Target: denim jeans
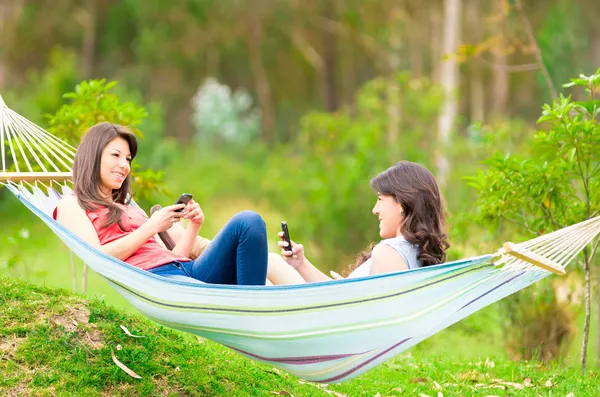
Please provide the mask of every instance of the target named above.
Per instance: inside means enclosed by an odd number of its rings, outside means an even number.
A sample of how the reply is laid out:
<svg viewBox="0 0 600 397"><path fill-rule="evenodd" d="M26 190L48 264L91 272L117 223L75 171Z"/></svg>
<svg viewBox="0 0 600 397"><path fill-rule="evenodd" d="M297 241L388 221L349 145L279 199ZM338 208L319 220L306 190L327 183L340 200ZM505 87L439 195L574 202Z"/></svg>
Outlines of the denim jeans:
<svg viewBox="0 0 600 397"><path fill-rule="evenodd" d="M221 284L254 285L265 285L267 269L268 249L265 223L260 215L252 211L242 211L232 217L211 242L205 250L195 261L183 262L173 262L148 270L155 274L167 277L172 276L184 276L208 283Z"/></svg>

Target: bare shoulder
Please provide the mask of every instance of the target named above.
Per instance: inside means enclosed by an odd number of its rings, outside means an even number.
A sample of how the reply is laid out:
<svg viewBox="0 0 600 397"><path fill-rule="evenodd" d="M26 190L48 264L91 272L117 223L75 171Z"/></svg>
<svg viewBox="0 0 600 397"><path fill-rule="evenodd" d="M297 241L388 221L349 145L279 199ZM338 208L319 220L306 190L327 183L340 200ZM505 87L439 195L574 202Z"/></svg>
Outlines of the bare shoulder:
<svg viewBox="0 0 600 397"><path fill-rule="evenodd" d="M64 195L59 201L57 205L57 219L60 223L64 222L66 218L71 218L75 217L80 219L85 216L85 210L80 206L76 196L70 195Z"/></svg>
<svg viewBox="0 0 600 397"><path fill-rule="evenodd" d="M390 246L386 244L379 244L374 247L372 252L373 264L371 268L371 274L379 274L405 270L409 269L404 258L400 253Z"/></svg>
<svg viewBox="0 0 600 397"><path fill-rule="evenodd" d="M71 205L76 204L78 205L77 197L73 195L64 195L60 198L59 203L59 205Z"/></svg>
<svg viewBox="0 0 600 397"><path fill-rule="evenodd" d="M401 255L392 247L386 244L378 244L373 248L372 252L372 256L375 258L377 257L383 259L389 257L393 259L395 258L398 259L403 259Z"/></svg>
<svg viewBox="0 0 600 397"><path fill-rule="evenodd" d="M80 206L76 196L71 195L61 197L57 206L57 221L83 240L98 248L100 245L99 239L92 223L86 214L85 210Z"/></svg>

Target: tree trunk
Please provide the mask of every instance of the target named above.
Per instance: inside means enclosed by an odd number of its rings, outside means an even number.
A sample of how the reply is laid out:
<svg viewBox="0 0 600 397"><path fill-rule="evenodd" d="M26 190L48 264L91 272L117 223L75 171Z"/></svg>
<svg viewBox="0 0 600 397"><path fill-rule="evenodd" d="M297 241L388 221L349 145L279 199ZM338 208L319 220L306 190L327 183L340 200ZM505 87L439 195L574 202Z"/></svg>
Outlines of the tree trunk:
<svg viewBox="0 0 600 397"><path fill-rule="evenodd" d="M323 73L323 83L324 97L326 109L330 112L334 112L338 106L336 86L336 47L335 34L329 29L322 29L324 62ZM325 20L336 20L336 12L335 5L333 0L324 0L324 6L323 13Z"/></svg>
<svg viewBox="0 0 600 397"><path fill-rule="evenodd" d="M590 267L587 248L585 248L583 252L584 252L584 261L585 283L585 317L583 335L581 348L580 353L580 361L582 369L582 373L586 374L585 373L587 366L587 350L589 338L589 334L591 319L590 320L591 306L591 288Z"/></svg>
<svg viewBox="0 0 600 397"><path fill-rule="evenodd" d="M410 40L409 46L411 75L414 78L418 78L422 77L423 73L423 52L421 47L422 45L419 38L413 36ZM413 31L419 32L415 26L413 29Z"/></svg>
<svg viewBox="0 0 600 397"><path fill-rule="evenodd" d="M492 113L495 118L505 117L508 104L509 90L509 73L506 68L494 68L493 77L493 84L492 91L493 95L492 104ZM494 63L501 65L507 65L507 56L504 49L497 49L494 54Z"/></svg>
<svg viewBox="0 0 600 397"><path fill-rule="evenodd" d="M595 303L594 307L595 311L595 319L596 323L595 332L596 330L595 339L596 366L600 369L600 265L596 264L597 265L592 267L593 271L593 275L595 295Z"/></svg>
<svg viewBox="0 0 600 397"><path fill-rule="evenodd" d="M476 59L469 62L469 69L470 73L469 84L470 93L469 97L470 113L470 122L483 122L485 117L485 98L481 64ZM469 32L471 33L471 39L476 43L480 43L482 36L481 31L480 0L470 0L466 15Z"/></svg>
<svg viewBox="0 0 600 397"><path fill-rule="evenodd" d="M443 89L444 97L442 108L438 124L438 153L436 157L438 181L442 187L445 186L449 172L449 162L445 154L445 151L450 140L450 135L454 127L458 109L457 91L459 80L458 65L452 56L456 49L459 37L461 17L461 0L444 0L444 23L442 47L442 56L445 58L441 61L440 74L440 83Z"/></svg>
<svg viewBox="0 0 600 397"><path fill-rule="evenodd" d="M257 5L249 4L248 12L246 16L247 26L247 35L246 40L250 62L251 69L254 79L258 100L262 113L262 138L268 144L274 143L275 137L275 110L267 72L262 57L261 46L262 48L263 33L262 18L259 10L254 9Z"/></svg>
<svg viewBox="0 0 600 397"><path fill-rule="evenodd" d="M400 127L400 117L401 113L400 104L400 96L399 87L396 79L396 75L399 71L401 62L400 53L402 47L401 30L399 25L400 21L396 15L393 15L391 29L389 36L389 45L390 47L387 61L387 65L389 70L389 83L387 89L387 95L388 119L389 117L387 136L387 143L391 145L396 144L398 140ZM394 9L389 10L393 14L398 12ZM396 156L393 150L391 156Z"/></svg>
<svg viewBox="0 0 600 397"><path fill-rule="evenodd" d="M8 61L7 63L8 57L6 53L6 49L15 43L15 34L17 23L20 18L21 13L24 7L24 0L14 0L12 1L0 1L0 91L4 89L6 85L9 72Z"/></svg>
<svg viewBox="0 0 600 397"><path fill-rule="evenodd" d="M442 20L441 14L438 8L436 7L430 10L430 18L431 40L431 77L433 81L438 82L440 81L440 68L442 61L441 45L443 34L440 28Z"/></svg>
<svg viewBox="0 0 600 397"><path fill-rule="evenodd" d="M81 22L83 26L84 33L82 47L82 74L85 79L89 79L92 77L93 73L95 57L96 37L96 31L97 11L96 0L85 0L85 8L81 14Z"/></svg>

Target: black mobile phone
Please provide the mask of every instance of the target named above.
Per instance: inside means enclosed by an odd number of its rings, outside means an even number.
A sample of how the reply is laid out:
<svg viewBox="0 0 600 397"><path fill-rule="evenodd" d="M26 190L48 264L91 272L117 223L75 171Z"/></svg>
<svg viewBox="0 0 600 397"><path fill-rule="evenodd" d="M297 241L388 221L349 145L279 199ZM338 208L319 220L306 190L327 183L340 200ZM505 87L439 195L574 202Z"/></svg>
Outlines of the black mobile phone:
<svg viewBox="0 0 600 397"><path fill-rule="evenodd" d="M191 194L183 193L178 199L175 204L175 205L179 204L183 204L187 205L193 197L193 195ZM180 212L184 210L182 209L178 209L180 210L175 210L175 212Z"/></svg>
<svg viewBox="0 0 600 397"><path fill-rule="evenodd" d="M282 230L284 234L283 236L284 240L285 241L289 244L288 245L286 248L286 250L292 252L292 244L290 238L287 222L286 221L282 221L281 224Z"/></svg>

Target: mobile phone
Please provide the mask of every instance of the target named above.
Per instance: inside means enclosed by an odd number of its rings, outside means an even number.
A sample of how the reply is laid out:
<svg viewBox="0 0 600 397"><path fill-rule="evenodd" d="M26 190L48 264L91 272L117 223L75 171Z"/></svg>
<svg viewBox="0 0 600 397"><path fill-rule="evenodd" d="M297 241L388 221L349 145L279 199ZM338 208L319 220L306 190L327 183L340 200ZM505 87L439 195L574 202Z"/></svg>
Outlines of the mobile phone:
<svg viewBox="0 0 600 397"><path fill-rule="evenodd" d="M193 195L191 194L183 193L178 199L175 204L175 205L179 204L183 204L187 205L191 200L193 197ZM177 209L179 210L175 210L175 212L181 212L184 210L182 209Z"/></svg>
<svg viewBox="0 0 600 397"><path fill-rule="evenodd" d="M288 246L286 248L286 250L292 252L292 244L290 238L287 222L286 221L282 221L281 224L282 230L284 234L283 236L284 242L285 240L288 244Z"/></svg>

